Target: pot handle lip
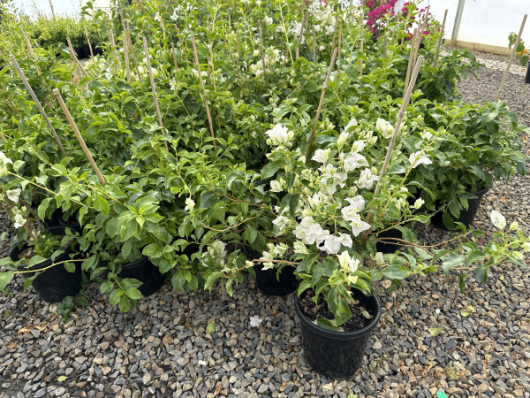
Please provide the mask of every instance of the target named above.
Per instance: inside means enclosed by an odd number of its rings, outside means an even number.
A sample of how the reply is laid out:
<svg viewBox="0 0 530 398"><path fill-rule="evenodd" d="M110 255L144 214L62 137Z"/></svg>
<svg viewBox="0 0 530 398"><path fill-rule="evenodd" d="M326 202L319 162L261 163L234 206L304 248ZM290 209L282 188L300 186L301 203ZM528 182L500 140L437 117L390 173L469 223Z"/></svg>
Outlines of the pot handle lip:
<svg viewBox="0 0 530 398"><path fill-rule="evenodd" d="M316 333L324 337L337 340L349 340L359 338L370 334L374 328L378 326L381 314L381 307L378 299L376 295L368 296L374 298L376 302L376 313L374 318L369 325L359 330L352 332L340 332L330 331L322 328L309 321L302 312L299 303L299 298L295 291L294 305L296 314L300 320L301 323L310 328L312 332Z"/></svg>

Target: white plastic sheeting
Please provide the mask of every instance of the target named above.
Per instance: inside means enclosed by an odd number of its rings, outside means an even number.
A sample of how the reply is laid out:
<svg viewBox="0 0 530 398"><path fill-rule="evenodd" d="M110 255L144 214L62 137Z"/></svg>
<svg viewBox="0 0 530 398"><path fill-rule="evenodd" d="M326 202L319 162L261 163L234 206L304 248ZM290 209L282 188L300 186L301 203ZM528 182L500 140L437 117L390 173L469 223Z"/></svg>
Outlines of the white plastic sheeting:
<svg viewBox="0 0 530 398"><path fill-rule="evenodd" d="M457 40L459 41L483 44L508 48L508 37L511 32L518 32L525 14L530 14L530 0L465 0L465 4ZM441 22L446 8L448 12L444 37L451 40L457 11L459 0L424 0L421 4L421 8L425 8L430 4L430 10L434 17ZM523 40L530 45L530 18L529 18L522 36ZM397 0L396 11L401 9L407 0Z"/></svg>
<svg viewBox="0 0 530 398"><path fill-rule="evenodd" d="M31 16L42 15L46 15L48 18L52 16L49 0L13 0L12 2L13 8L20 10L24 14ZM85 5L88 0L52 0L52 2L56 16L67 16L74 17L78 16L81 11L81 7ZM92 0L94 8L98 8L107 9L110 5L111 0Z"/></svg>

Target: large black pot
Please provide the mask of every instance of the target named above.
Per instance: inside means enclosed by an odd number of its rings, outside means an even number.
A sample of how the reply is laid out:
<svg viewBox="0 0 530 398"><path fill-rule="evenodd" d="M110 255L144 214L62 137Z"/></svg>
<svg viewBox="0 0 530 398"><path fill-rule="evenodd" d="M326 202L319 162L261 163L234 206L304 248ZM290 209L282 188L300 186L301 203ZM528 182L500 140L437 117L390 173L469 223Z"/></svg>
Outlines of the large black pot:
<svg viewBox="0 0 530 398"><path fill-rule="evenodd" d="M81 262L74 262L76 269L74 273L70 273L65 269L63 264L56 265L44 271L36 277L32 284L35 289L43 300L49 302L60 302L67 296L74 296L81 290ZM54 263L57 263L71 259L70 255L72 251L71 245L66 248L63 248L64 252L55 259L55 262L49 259L30 268L19 268L22 270L29 270L36 271L50 266ZM9 255L13 261L18 261L21 253L28 247L27 243L22 242L14 246ZM47 230L54 235L65 236L66 227L53 227ZM32 277L35 273L23 273L25 279Z"/></svg>
<svg viewBox="0 0 530 398"><path fill-rule="evenodd" d="M381 241L376 241L376 248L378 252L382 252L383 254L387 254L394 253L402 247L402 246L395 241L393 241L397 243L384 243ZM378 233L377 236L379 238L392 238L403 239L402 232L397 229L394 228Z"/></svg>
<svg viewBox="0 0 530 398"><path fill-rule="evenodd" d="M366 327L354 332L336 332L324 329L316 325L305 317L300 307L298 295L295 296L295 311L301 323L302 329L302 343L305 357L311 368L321 374L334 379L350 377L359 369L362 364L362 360L371 332L377 325L379 321L381 313L380 305L375 295L366 298L365 302L373 313L374 317L373 321Z"/></svg>
<svg viewBox="0 0 530 398"><path fill-rule="evenodd" d="M263 263L255 263L254 268L253 266L256 276L256 282L259 289L265 294L273 296L285 296L297 290L299 283L294 273L295 268L290 266L286 266L282 269L278 280L277 275L277 269L263 269ZM251 260L262 258L261 254L247 247L247 253Z"/></svg>
<svg viewBox="0 0 530 398"><path fill-rule="evenodd" d="M160 273L159 268L149 261L148 257L145 256L134 262L122 265L122 270L119 274L119 278L133 278L142 282L142 285L138 288L144 297L148 296L158 291L163 285L166 277Z"/></svg>
<svg viewBox="0 0 530 398"><path fill-rule="evenodd" d="M474 220L483 198L483 196L490 190L487 188L477 192L471 193L478 198L472 199L468 199L468 209L462 209L460 212L460 217L456 219L449 215L453 220L453 222L459 222L463 224L468 228L470 227ZM438 211L431 219L433 225L437 227L448 231L452 229L447 228L443 222L443 211ZM437 202L437 206L440 207L444 204L443 203Z"/></svg>
<svg viewBox="0 0 530 398"><path fill-rule="evenodd" d="M525 83L530 84L530 62L528 62L527 71L525 79Z"/></svg>

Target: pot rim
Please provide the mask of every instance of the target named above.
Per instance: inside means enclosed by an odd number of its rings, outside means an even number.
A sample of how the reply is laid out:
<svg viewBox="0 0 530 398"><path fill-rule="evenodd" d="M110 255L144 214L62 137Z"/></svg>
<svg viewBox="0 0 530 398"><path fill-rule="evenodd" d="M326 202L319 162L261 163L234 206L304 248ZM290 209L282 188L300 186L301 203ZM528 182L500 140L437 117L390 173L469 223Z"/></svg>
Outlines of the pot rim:
<svg viewBox="0 0 530 398"><path fill-rule="evenodd" d="M366 296L366 297L374 299L376 304L376 313L371 323L365 327L359 330L351 332L337 332L324 329L314 324L313 322L309 321L303 313L300 307L298 294L295 294L295 311L302 324L309 328L314 332L326 338L337 340L346 340L355 339L367 334L370 334L374 328L378 325L381 314L381 307L376 295Z"/></svg>

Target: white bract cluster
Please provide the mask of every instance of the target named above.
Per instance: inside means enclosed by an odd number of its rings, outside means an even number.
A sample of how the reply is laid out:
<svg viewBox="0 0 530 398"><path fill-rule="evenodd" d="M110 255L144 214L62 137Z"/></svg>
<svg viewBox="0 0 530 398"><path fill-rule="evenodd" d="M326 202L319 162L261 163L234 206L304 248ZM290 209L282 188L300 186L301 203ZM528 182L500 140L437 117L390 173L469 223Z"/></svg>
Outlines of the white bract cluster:
<svg viewBox="0 0 530 398"><path fill-rule="evenodd" d="M267 131L266 133L269 137L266 144L273 146L277 146L281 145L290 146L291 143L294 137L294 133L288 130L288 128L281 125L282 124L277 124L272 129Z"/></svg>
<svg viewBox="0 0 530 398"><path fill-rule="evenodd" d="M388 139L391 138L394 132L394 126L386 120L379 118L376 123L376 129L382 134L384 138Z"/></svg>
<svg viewBox="0 0 530 398"><path fill-rule="evenodd" d="M285 56L281 52L280 50L273 47L269 47L264 51L265 59L265 66L267 73L270 73L273 68L279 64L283 64L285 60ZM263 63L261 59L254 64L251 64L250 67L251 72L257 77L261 77L263 74ZM260 56L261 54L258 49L256 56Z"/></svg>
<svg viewBox="0 0 530 398"><path fill-rule="evenodd" d="M308 11L313 19L313 24L317 33L321 31L326 35L330 35L334 33L336 29L336 19L333 14L333 7L329 5L325 2L320 0L312 0L309 4Z"/></svg>
<svg viewBox="0 0 530 398"><path fill-rule="evenodd" d="M203 258L202 265L206 267L210 267L205 261L210 255L213 260L214 265L218 267L223 267L222 272L227 272L230 270L226 266L226 260L227 256L226 245L223 241L216 241L211 244L208 248L206 253L203 253L202 258Z"/></svg>
<svg viewBox="0 0 530 398"><path fill-rule="evenodd" d="M12 160L7 157L4 153L0 151L0 177L6 175L7 173L7 164L13 164Z"/></svg>

